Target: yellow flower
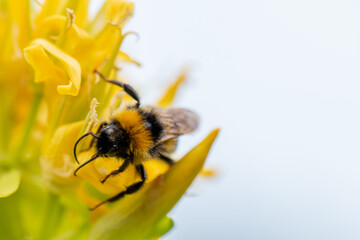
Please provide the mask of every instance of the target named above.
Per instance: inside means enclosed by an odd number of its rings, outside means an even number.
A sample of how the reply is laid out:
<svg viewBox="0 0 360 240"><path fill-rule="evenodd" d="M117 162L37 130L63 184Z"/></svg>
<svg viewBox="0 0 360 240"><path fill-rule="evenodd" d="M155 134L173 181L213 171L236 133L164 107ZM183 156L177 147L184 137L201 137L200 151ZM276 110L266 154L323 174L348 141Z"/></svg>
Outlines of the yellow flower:
<svg viewBox="0 0 360 240"><path fill-rule="evenodd" d="M36 83L45 82L45 86L48 85L52 86L56 85L57 92L61 95L69 95L76 96L78 95L81 83L81 69L79 63L75 59L68 55L46 40L42 39L37 39L32 42L30 46L24 49L24 56L27 62L33 67L35 74L34 82ZM55 94L51 89L47 90L52 94Z"/></svg>
<svg viewBox="0 0 360 240"><path fill-rule="evenodd" d="M157 238L172 228L173 222L166 215L182 196L201 169L219 130L214 130L198 145L172 166L158 159L151 159L143 163L148 176L143 187L135 193L127 196L111 205L107 203L94 211L87 210L99 202L124 190L129 186L141 180L132 164L123 172L108 179L104 184L100 182L106 175L120 166L124 160L120 158L102 156L78 171L78 175L74 177L74 170L79 166L74 159L74 143L85 133L96 132L101 121L109 121L114 111L120 111L126 102L134 101L124 94L119 94L121 88L116 87L99 78L93 71L97 70L109 78L116 79L124 61L140 66L139 62L120 49L125 37L133 32L123 32L123 28L133 15L135 6L132 2L123 0L107 0L94 19L87 16L89 0L47 0L43 3L33 2L29 0L5 0L0 5L0 28L5 30L0 32L0 99L1 103L0 134L0 211L4 220L0 220L0 239L20 239L25 238L46 239L115 239L121 234L122 239L140 239ZM168 89L155 106L165 108L171 106L177 91L186 78L185 70ZM77 155L81 165L95 154L95 148L90 146L91 138L79 143ZM45 205L47 210L34 211L34 205Z"/></svg>
<svg viewBox="0 0 360 240"><path fill-rule="evenodd" d="M74 163L72 151L73 151L73 144L77 138L83 122L77 122L75 123L69 124L62 126L58 128L49 144L45 147L42 153L40 160L41 166L43 170L42 172L43 176L46 181L47 185L52 191L60 194L65 192L70 191L77 187L77 183L81 180L73 175L73 169Z"/></svg>

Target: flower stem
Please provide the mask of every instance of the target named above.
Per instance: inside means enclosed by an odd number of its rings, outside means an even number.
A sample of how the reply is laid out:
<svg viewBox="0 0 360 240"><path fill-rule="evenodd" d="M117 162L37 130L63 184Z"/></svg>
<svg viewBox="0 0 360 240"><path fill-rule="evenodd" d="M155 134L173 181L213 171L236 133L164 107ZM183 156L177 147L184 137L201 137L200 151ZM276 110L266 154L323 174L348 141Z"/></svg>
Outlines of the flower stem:
<svg viewBox="0 0 360 240"><path fill-rule="evenodd" d="M54 194L54 193L49 192L49 194L47 206L44 214L44 218L41 226L40 227L39 235L38 239L41 240L46 240L51 239L51 237L55 235L57 227L59 222L62 218L63 210L64 210L62 205L61 205L59 200L59 196Z"/></svg>
<svg viewBox="0 0 360 240"><path fill-rule="evenodd" d="M89 125L91 115L91 111L89 111L84 121L80 131L77 138L79 138L84 134L86 130L88 125Z"/></svg>
<svg viewBox="0 0 360 240"><path fill-rule="evenodd" d="M63 111L65 107L67 96L64 96L59 107L59 108L58 112L57 112L53 122L52 123L51 128L50 126L49 137L51 137L53 135L56 129L57 128L61 118Z"/></svg>
<svg viewBox="0 0 360 240"><path fill-rule="evenodd" d="M36 119L39 108L43 95L41 92L37 92L34 97L30 111L24 130L24 133L21 139L21 141L14 155L14 160L18 163L20 162L23 156L24 151L28 143L31 132Z"/></svg>

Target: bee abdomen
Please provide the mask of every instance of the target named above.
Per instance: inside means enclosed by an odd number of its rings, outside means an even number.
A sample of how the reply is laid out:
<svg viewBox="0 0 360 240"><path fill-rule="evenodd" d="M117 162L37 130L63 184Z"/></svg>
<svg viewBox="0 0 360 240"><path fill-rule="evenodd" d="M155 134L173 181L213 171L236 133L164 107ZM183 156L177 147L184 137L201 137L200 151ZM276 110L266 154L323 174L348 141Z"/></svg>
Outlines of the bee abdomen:
<svg viewBox="0 0 360 240"><path fill-rule="evenodd" d="M156 113L151 110L149 110L139 109L139 112L143 118L144 124L149 131L151 132L151 136L155 144L161 137L164 129L157 117Z"/></svg>

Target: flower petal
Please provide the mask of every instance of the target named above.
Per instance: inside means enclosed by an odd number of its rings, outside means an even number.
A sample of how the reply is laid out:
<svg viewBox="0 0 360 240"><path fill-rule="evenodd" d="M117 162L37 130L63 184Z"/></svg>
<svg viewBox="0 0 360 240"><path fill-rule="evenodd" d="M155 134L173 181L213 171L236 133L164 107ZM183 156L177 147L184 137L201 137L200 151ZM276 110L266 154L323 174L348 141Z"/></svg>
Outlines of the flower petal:
<svg viewBox="0 0 360 240"><path fill-rule="evenodd" d="M14 47L16 46L20 48L20 49L24 47L27 42L29 41L31 28L30 19L30 2L27 0L14 0L10 1L7 1L8 9L7 9L9 17L13 19L12 26L12 31L17 32L17 33L12 35ZM21 54L21 49L20 52Z"/></svg>
<svg viewBox="0 0 360 240"><path fill-rule="evenodd" d="M68 8L73 9L75 13L76 17L75 22L78 26L83 27L85 27L88 22L88 14L89 0L79 0L75 1L68 1L67 9Z"/></svg>
<svg viewBox="0 0 360 240"><path fill-rule="evenodd" d="M100 63L106 59L105 55L98 58L97 50L95 47L95 42L93 38L83 29L79 27L74 23L67 29L66 38L63 45L63 50L77 60L81 66L82 72L82 76L86 79L88 76L89 72L92 73L93 69L98 67ZM54 15L45 19L37 26L37 30L35 34L37 38L49 39L50 42L53 39L58 39L58 35L59 35L66 24L67 20L65 16L59 15ZM76 16L76 21L78 18Z"/></svg>
<svg viewBox="0 0 360 240"><path fill-rule="evenodd" d="M24 49L25 57L25 58L29 64L33 67L35 74L35 80L34 78L35 83L44 82L52 79L65 78L64 74L63 74L59 68L55 66L52 62L51 63L48 55L47 55L45 50L41 47L36 45L32 45Z"/></svg>
<svg viewBox="0 0 360 240"><path fill-rule="evenodd" d="M20 171L15 169L11 169L10 171L6 172L1 172L0 175L0 198L7 197L16 192L19 187L20 183L21 176L21 172Z"/></svg>
<svg viewBox="0 0 360 240"><path fill-rule="evenodd" d="M173 102L176 94L181 84L182 85L184 83L187 77L187 70L183 70L178 77L175 82L170 85L163 96L162 97L158 102L157 105L160 107L164 108L168 108Z"/></svg>
<svg viewBox="0 0 360 240"><path fill-rule="evenodd" d="M46 17L61 13L63 13L63 9L64 11L66 7L67 0L46 0L42 6L41 10L36 19L35 21L37 25L38 24L42 22Z"/></svg>
<svg viewBox="0 0 360 240"><path fill-rule="evenodd" d="M25 58L30 65L34 68L35 74L35 82L50 81L60 81L60 83L56 82L57 84L57 90L59 94L64 95L70 95L74 96L78 95L80 87L81 81L81 68L79 64L76 60L59 49L54 45L46 40L42 39L37 39L32 42L30 46L24 49ZM67 84L63 82L67 82Z"/></svg>
<svg viewBox="0 0 360 240"><path fill-rule="evenodd" d="M106 20L114 24L120 24L120 27L124 26L128 20L129 19L131 18L134 12L134 3L129 1L123 0L107 0L106 5Z"/></svg>
<svg viewBox="0 0 360 240"><path fill-rule="evenodd" d="M54 192L63 192L72 191L77 185L75 184L79 182L79 178L73 177L73 170L74 166L73 151L74 144L77 138L83 122L77 122L71 124L65 125L57 129L57 130L52 138L50 143L48 143L43 151L41 158L41 164L43 175L46 181L49 188Z"/></svg>
<svg viewBox="0 0 360 240"><path fill-rule="evenodd" d="M127 54L121 51L119 51L118 56L118 60L125 62L128 62L133 63L138 66L140 66L142 65L138 62L134 60Z"/></svg>
<svg viewBox="0 0 360 240"><path fill-rule="evenodd" d="M115 239L120 236L123 239L143 239L149 234L153 228L179 200L193 181L201 169L204 163L208 153L218 133L219 129L215 129L198 145L194 148L179 161L172 166L167 172L150 183L137 193L127 196L116 205L113 210L99 219L90 232L89 239Z"/></svg>

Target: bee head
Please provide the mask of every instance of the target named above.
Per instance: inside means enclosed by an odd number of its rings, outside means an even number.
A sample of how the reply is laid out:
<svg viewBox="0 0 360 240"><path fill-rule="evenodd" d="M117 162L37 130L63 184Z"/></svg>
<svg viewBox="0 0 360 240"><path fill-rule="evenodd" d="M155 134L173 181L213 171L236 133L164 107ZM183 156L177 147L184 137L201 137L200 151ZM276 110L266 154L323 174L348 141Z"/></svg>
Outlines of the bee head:
<svg viewBox="0 0 360 240"><path fill-rule="evenodd" d="M122 157L126 157L129 146L129 144L126 136L127 136L126 132L120 127L116 124L112 123L103 128L100 132L99 137L97 141L97 148L100 154L100 155L104 155Z"/></svg>

